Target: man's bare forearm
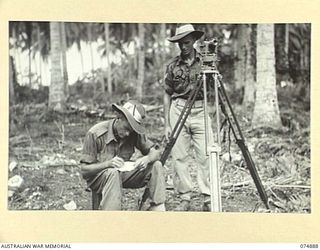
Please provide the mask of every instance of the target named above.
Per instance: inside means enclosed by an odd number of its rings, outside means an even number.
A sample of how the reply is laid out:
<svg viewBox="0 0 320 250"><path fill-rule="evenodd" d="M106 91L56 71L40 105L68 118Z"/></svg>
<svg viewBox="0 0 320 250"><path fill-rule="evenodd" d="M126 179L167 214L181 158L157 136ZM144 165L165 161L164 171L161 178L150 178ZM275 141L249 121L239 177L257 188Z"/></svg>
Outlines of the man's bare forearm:
<svg viewBox="0 0 320 250"><path fill-rule="evenodd" d="M87 164L82 164L81 167L81 172L84 178L87 178L91 176L95 175L101 171L107 168L108 166L109 165L105 162L97 162L99 163Z"/></svg>
<svg viewBox="0 0 320 250"><path fill-rule="evenodd" d="M148 156L150 162L154 162L160 159L161 154L160 150L156 149L154 147L150 149Z"/></svg>

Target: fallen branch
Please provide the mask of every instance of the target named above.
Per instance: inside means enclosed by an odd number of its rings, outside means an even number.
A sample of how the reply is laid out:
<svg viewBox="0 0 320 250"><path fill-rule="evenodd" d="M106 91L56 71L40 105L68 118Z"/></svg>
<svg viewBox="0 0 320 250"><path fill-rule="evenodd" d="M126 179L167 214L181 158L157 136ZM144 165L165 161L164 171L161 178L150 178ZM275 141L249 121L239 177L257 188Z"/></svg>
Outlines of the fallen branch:
<svg viewBox="0 0 320 250"><path fill-rule="evenodd" d="M281 178L276 180L275 182L279 184L275 184L274 182L269 182L263 183L264 186L269 189L274 188L294 188L311 189L311 186L305 185L288 185L284 184L287 183L293 179L291 177L286 179ZM245 186L253 185L253 181L251 180L247 180L237 183L226 183L221 185L221 188L225 189L232 188L244 187Z"/></svg>
<svg viewBox="0 0 320 250"><path fill-rule="evenodd" d="M276 184L272 185L272 187L281 188L298 188L307 189L311 189L311 186L303 185L279 185Z"/></svg>
<svg viewBox="0 0 320 250"><path fill-rule="evenodd" d="M235 183L226 183L221 186L221 188L227 189L228 188L233 188L246 186L251 184L253 182L248 180L246 181L245 181L237 183L233 184Z"/></svg>

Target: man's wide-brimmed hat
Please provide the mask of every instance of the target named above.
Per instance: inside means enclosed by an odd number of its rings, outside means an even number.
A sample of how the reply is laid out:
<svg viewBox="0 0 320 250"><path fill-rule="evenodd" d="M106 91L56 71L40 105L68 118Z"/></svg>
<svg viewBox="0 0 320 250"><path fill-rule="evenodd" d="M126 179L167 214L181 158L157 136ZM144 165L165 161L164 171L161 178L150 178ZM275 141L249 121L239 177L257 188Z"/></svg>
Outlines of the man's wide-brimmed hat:
<svg viewBox="0 0 320 250"><path fill-rule="evenodd" d="M144 134L145 132L145 128L142 124L142 122L145 116L145 110L142 104L135 100L128 100L122 107L114 103L112 104L112 108L116 111L122 113L126 118L132 128L136 133L140 134Z"/></svg>
<svg viewBox="0 0 320 250"><path fill-rule="evenodd" d="M203 36L204 32L200 31L194 29L193 25L189 24L181 24L177 26L176 30L175 35L169 38L168 37L168 41L173 42L177 42L186 36L190 34L192 34L196 39L197 40Z"/></svg>

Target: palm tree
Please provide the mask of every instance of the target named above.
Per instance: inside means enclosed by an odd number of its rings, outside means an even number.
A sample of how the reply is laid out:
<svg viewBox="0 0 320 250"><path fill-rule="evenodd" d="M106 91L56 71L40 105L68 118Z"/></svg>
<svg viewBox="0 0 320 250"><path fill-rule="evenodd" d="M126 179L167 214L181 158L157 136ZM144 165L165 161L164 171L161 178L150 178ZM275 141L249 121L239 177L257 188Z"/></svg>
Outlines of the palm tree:
<svg viewBox="0 0 320 250"><path fill-rule="evenodd" d="M14 105L15 104L15 100L14 83L14 75L15 73L13 59L11 55L9 58L9 101L10 105Z"/></svg>
<svg viewBox="0 0 320 250"><path fill-rule="evenodd" d="M29 86L31 89L32 85L32 61L31 57L32 47L32 30L33 23L31 22L25 22L27 38L28 55L29 61L29 71L28 75L29 79Z"/></svg>
<svg viewBox="0 0 320 250"><path fill-rule="evenodd" d="M110 41L109 36L110 38L109 29L109 23L104 23L105 40L106 50L107 68L107 81L108 93L111 94L112 94L112 86L111 71L110 54ZM102 89L103 93L105 90L105 86L103 86Z"/></svg>
<svg viewBox="0 0 320 250"><path fill-rule="evenodd" d="M254 128L263 126L267 127L271 127L275 129L281 128L281 122L276 89L275 61L274 36L274 24L257 24L257 74L256 93L256 97L253 115L252 124Z"/></svg>
<svg viewBox="0 0 320 250"><path fill-rule="evenodd" d="M236 52L235 57L235 68L234 74L235 86L236 90L240 90L244 85L245 80L244 75L245 77L245 70L246 66L245 64L246 52L247 34L247 25L245 24L240 24L237 28L237 39L235 40L234 47L235 47L234 51Z"/></svg>
<svg viewBox="0 0 320 250"><path fill-rule="evenodd" d="M67 64L66 56L67 46L67 41L66 43L67 36L66 38L65 24L66 23L62 22L60 24L60 35L61 43L62 61L63 71L64 87L64 91L66 96L68 96L68 81Z"/></svg>
<svg viewBox="0 0 320 250"><path fill-rule="evenodd" d="M63 111L65 107L65 100L64 85L63 74L61 66L61 41L60 34L61 36L60 28L60 24L57 22L50 22L50 38L51 48L50 52L51 56L51 82L49 92L49 107L57 111Z"/></svg>
<svg viewBox="0 0 320 250"><path fill-rule="evenodd" d="M143 91L144 73L145 59L144 42L145 32L145 28L143 23L139 23L138 25L139 41L139 45L138 64L138 76L137 87L136 92L138 100L142 101Z"/></svg>
<svg viewBox="0 0 320 250"><path fill-rule="evenodd" d="M94 67L93 50L92 46L93 34L93 25L95 24L91 23L87 23L86 25L87 29L87 41L89 44L90 51L91 65L91 70L92 72L94 71Z"/></svg>
<svg viewBox="0 0 320 250"><path fill-rule="evenodd" d="M37 23L37 38L38 44L39 46L37 47L41 48L42 47L41 34L41 28L39 23ZM42 69L41 57L41 53L39 50L39 57L38 55L39 65L39 84L42 85L42 72L41 67Z"/></svg>
<svg viewBox="0 0 320 250"><path fill-rule="evenodd" d="M20 47L19 38L19 32L21 24L18 22L10 22L9 27L9 34L13 39L13 52L14 56L13 60L13 64L15 64L15 67L20 74L21 74L22 71L21 66L20 54L18 48ZM17 79L18 77L18 72L17 74ZM19 83L18 79L17 80Z"/></svg>
<svg viewBox="0 0 320 250"><path fill-rule="evenodd" d="M253 36L253 24L248 24L246 28L246 35L247 39L245 43L245 47L244 70L244 89L243 104L246 108L247 107L251 106L254 102L255 88L255 67L253 59L254 57L255 40L255 36Z"/></svg>

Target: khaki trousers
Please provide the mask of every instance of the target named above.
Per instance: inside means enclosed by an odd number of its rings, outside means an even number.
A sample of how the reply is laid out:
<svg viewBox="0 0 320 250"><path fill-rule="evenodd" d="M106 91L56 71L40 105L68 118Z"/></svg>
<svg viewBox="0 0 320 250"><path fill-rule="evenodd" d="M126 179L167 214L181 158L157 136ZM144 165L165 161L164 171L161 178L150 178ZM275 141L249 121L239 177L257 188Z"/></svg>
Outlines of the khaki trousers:
<svg viewBox="0 0 320 250"><path fill-rule="evenodd" d="M197 100L183 127L172 150L173 164L173 168L174 172L173 179L176 192L180 194L180 197L184 200L190 200L193 187L191 176L189 172L188 167L192 146L194 150L197 167L197 182L199 187L200 193L204 195L206 200L210 200L209 163L209 158L205 152L205 136L204 113L202 102ZM172 100L172 103L170 109L170 127L173 129L183 108L185 101L180 99ZM211 126L211 120L208 115L209 145L213 143L213 134Z"/></svg>
<svg viewBox="0 0 320 250"><path fill-rule="evenodd" d="M139 170L135 170L127 172L120 172L114 168L109 168L104 171L96 182L91 188L94 193L95 191L94 187L99 187L98 190L102 190L97 193L100 201L99 209L104 210L121 210L122 188L132 188L132 189L145 187L149 188L150 199L151 199L150 203L154 205L164 204L165 200L165 193L166 189L165 176L164 169L160 161L157 161L152 164L149 164L147 168L141 171Z"/></svg>

